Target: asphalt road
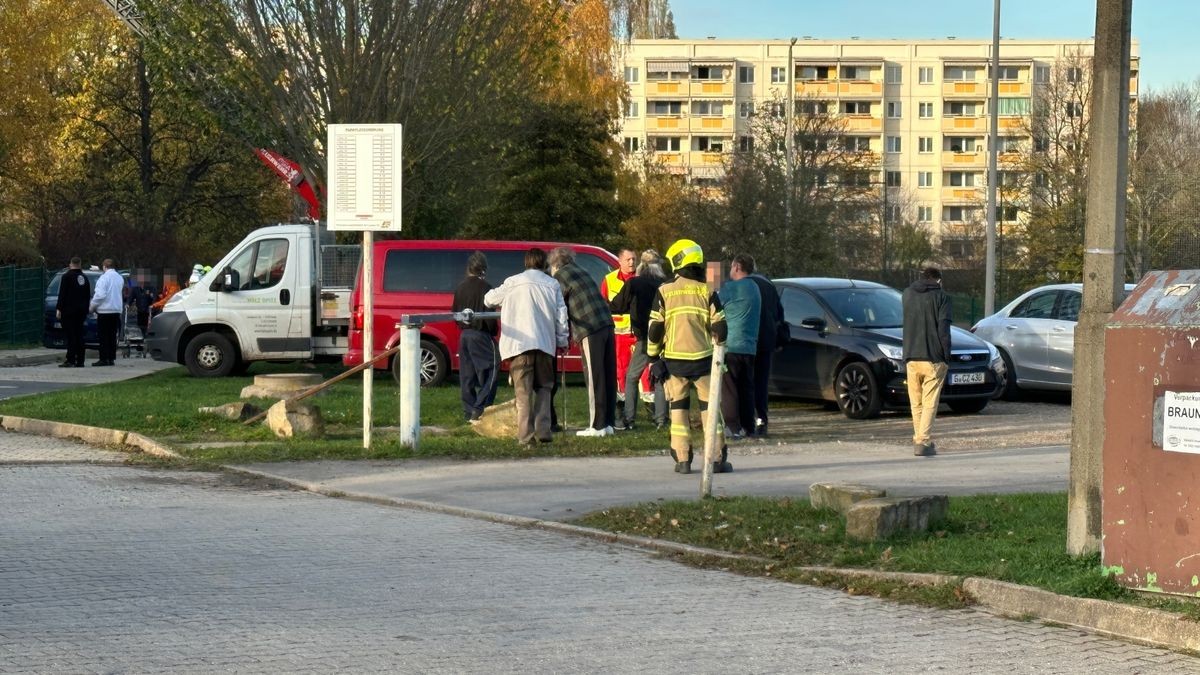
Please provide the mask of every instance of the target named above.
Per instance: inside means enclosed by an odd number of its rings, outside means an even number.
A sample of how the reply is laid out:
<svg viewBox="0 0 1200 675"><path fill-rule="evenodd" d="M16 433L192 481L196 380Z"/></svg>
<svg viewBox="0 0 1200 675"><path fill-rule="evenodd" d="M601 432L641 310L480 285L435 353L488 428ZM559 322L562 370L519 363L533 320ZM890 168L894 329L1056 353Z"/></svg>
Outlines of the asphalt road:
<svg viewBox="0 0 1200 675"><path fill-rule="evenodd" d="M0 672L363 672L868 673L1200 673L1193 658L1053 626L1004 620L973 610L941 611L686 566L621 547L485 522L270 489L221 474L156 470L99 464L10 465L8 460L52 455L56 461L112 461L112 456L63 442L0 433L0 661Z"/></svg>

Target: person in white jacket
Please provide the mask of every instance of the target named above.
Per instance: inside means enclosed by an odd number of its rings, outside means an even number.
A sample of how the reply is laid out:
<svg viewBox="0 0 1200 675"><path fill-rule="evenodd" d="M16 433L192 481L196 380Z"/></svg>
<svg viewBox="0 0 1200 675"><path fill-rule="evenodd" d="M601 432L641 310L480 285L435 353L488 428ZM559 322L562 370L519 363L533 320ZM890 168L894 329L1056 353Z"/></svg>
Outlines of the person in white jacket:
<svg viewBox="0 0 1200 675"><path fill-rule="evenodd" d="M501 308L501 330L499 348L502 359L510 360L510 371L514 385L518 428L518 441L524 445L532 445L534 441L548 442L552 441L551 422L552 390L554 382L554 357L557 349L566 349L568 342L567 309L559 282L545 273L548 258L542 249L534 248L525 253L525 271L507 278L502 285L487 292L483 298L486 305Z"/></svg>
<svg viewBox="0 0 1200 675"><path fill-rule="evenodd" d="M115 366L116 345L123 303L124 278L114 269L113 259L105 259L102 266L104 271L96 283L94 292L88 311L97 314L97 327L99 347L99 360L91 365L96 366Z"/></svg>

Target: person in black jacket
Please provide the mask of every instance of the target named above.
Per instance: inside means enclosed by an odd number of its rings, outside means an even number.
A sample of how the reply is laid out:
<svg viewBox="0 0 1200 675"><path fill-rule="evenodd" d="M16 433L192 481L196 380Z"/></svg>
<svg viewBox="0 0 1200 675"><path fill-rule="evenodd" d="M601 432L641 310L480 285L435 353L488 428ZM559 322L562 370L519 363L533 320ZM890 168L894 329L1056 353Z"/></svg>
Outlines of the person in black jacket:
<svg viewBox="0 0 1200 675"><path fill-rule="evenodd" d="M79 257L73 257L70 261L69 268L60 280L56 309L56 316L62 326L65 335L67 350L66 357L59 367L84 367L85 350L84 343L84 328L92 293L91 285L81 268L81 261Z"/></svg>
<svg viewBox="0 0 1200 675"><path fill-rule="evenodd" d="M622 418L617 421L617 429L633 429L639 399L637 395L638 385L643 373L651 364L647 352L647 330L651 308L658 289L666 281L660 255L654 249L648 249L641 254L635 277L625 282L620 291L610 300L610 308L614 314L630 314L631 329L636 340L626 373L625 385L626 401ZM657 428L662 429L668 422L667 404L661 382L653 383L654 393L654 420Z"/></svg>
<svg viewBox="0 0 1200 675"><path fill-rule="evenodd" d="M951 300L942 289L941 272L931 266L922 271L919 279L903 292L903 344L902 355L905 362L908 393L914 427L913 446L915 456L934 456L936 452L930 433L946 378L951 351L950 327L951 323Z"/></svg>
<svg viewBox="0 0 1200 675"><path fill-rule="evenodd" d="M754 273L749 277L759 288L761 300L760 320L754 366L754 406L756 418L752 435L759 437L766 437L768 424L768 387L773 353L789 339L788 327L785 320L779 294L774 284L761 273ZM747 434L752 431L747 427Z"/></svg>
<svg viewBox="0 0 1200 675"><path fill-rule="evenodd" d="M495 344L498 322L494 319L473 319L469 322L459 322L461 330L458 348L459 356L459 378L465 419L472 422L478 419L485 408L491 405L496 394L499 359ZM484 295L493 288L485 279L488 266L486 255L478 250L468 257L466 276L456 289L453 297L452 312L458 312L468 309L475 311L492 311L484 304Z"/></svg>

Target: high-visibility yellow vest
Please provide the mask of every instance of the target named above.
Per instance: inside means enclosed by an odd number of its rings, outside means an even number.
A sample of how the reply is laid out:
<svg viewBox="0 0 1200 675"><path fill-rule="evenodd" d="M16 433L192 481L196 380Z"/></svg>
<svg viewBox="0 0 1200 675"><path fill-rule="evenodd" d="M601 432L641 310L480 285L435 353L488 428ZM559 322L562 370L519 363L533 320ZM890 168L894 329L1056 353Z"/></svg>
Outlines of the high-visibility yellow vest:
<svg viewBox="0 0 1200 675"><path fill-rule="evenodd" d="M620 269L615 269L605 276L606 300L611 302L621 290L625 282L620 276ZM613 315L615 333L631 333L631 327L630 316L627 314L614 314Z"/></svg>

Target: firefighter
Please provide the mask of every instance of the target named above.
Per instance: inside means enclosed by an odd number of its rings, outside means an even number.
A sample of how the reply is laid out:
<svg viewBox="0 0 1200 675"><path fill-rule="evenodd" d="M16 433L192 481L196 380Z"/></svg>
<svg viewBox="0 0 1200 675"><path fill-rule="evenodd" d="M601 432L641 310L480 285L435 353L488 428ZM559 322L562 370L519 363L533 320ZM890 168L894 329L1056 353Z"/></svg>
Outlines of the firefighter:
<svg viewBox="0 0 1200 675"><path fill-rule="evenodd" d="M703 251L699 245L688 239L681 239L668 248L666 256L673 268L675 279L660 286L651 310L647 333L647 353L654 362L653 369L656 378L665 378L664 387L670 411L670 443L677 473L690 474L693 455L689 432L690 394L693 386L697 392L705 434L709 432L706 411L711 387L721 385L710 381L711 361L714 343L723 343L727 336L727 328L719 296L709 291L706 283ZM722 425L719 421L716 431L721 457L713 463L713 472L720 473L732 471L723 437Z"/></svg>

